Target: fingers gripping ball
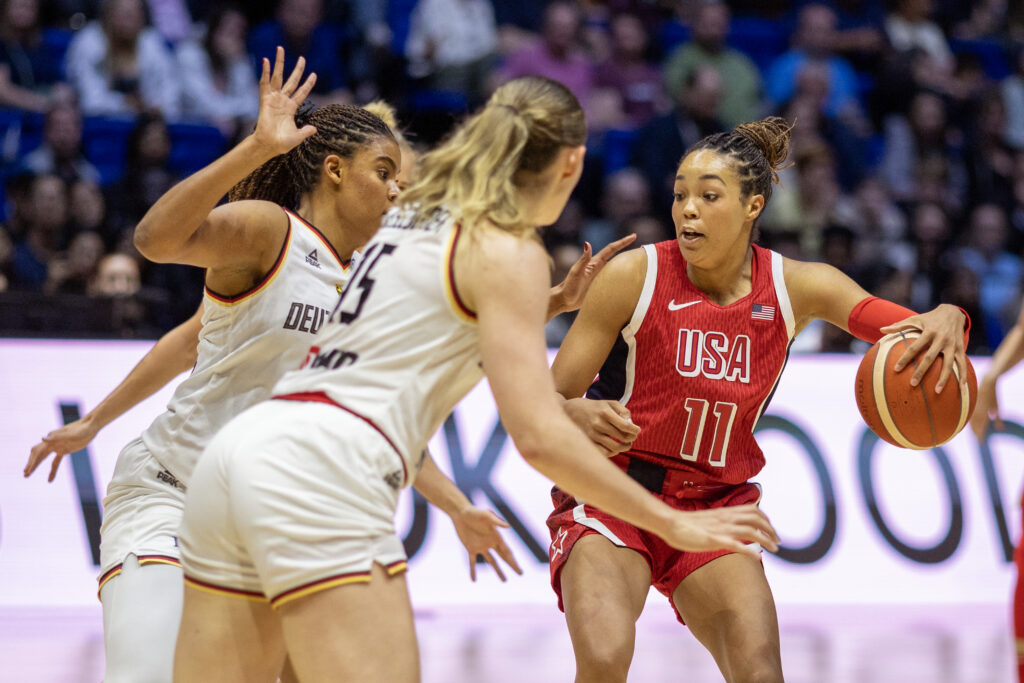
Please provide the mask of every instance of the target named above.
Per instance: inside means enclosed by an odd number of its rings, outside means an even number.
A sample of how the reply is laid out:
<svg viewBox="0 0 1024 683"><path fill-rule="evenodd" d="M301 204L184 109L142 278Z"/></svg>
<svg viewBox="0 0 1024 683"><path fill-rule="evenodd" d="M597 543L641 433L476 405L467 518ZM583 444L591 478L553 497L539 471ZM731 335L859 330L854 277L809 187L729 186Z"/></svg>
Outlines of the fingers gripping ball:
<svg viewBox="0 0 1024 683"><path fill-rule="evenodd" d="M928 449L947 442L963 429L968 422L977 398L977 379L972 365L967 361L967 387L961 387L959 369L954 366L953 373L940 394L935 394L935 387L940 375L943 358L939 357L928 369L918 386L911 386L910 382L917 360L897 374L893 368L904 352L919 335L918 331L910 330L887 335L879 340L865 355L858 368L855 385L855 398L862 417L872 431L882 439L896 446L914 449Z"/></svg>

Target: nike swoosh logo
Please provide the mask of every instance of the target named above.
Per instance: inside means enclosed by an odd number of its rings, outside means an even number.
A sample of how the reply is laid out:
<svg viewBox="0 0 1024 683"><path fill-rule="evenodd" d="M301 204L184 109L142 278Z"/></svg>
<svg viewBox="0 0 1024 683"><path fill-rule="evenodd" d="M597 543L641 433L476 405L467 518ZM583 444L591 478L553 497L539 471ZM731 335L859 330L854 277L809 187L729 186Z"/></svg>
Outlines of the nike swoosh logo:
<svg viewBox="0 0 1024 683"><path fill-rule="evenodd" d="M673 299L668 305L668 309L671 311L677 311L702 302L701 300L697 300L684 303L680 304L676 304Z"/></svg>

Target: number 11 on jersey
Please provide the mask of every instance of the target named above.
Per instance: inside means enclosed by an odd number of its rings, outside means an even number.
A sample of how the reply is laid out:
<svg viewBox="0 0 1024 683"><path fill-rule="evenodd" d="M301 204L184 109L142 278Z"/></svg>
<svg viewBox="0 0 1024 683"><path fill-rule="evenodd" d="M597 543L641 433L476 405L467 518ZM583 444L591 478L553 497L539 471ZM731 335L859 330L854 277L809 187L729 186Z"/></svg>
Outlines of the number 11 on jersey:
<svg viewBox="0 0 1024 683"><path fill-rule="evenodd" d="M687 398L684 403L687 414L687 421L683 441L680 448L680 457L684 460L694 462L698 460L709 404L708 400L697 398ZM714 436L707 464L716 467L724 467L727 449L731 434L732 425L737 411L737 404L719 401L714 404L713 412L715 419Z"/></svg>

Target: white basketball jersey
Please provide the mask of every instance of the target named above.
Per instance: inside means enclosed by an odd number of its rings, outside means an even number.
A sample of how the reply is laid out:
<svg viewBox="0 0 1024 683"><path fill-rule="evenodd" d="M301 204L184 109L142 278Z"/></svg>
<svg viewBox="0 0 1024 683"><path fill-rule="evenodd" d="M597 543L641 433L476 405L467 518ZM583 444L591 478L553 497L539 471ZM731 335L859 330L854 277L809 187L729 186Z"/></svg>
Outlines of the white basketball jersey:
<svg viewBox="0 0 1024 683"><path fill-rule="evenodd" d="M298 366L308 347L308 340L320 329L335 306L349 271L320 231L288 211L289 225L287 237L273 268L257 286L237 296L225 297L206 288L197 362L190 376L178 386L166 409L141 436L144 443L156 459L186 486L203 448L223 425L248 407L269 397L271 389L285 372Z"/></svg>
<svg viewBox="0 0 1024 683"><path fill-rule="evenodd" d="M452 276L452 258L460 231L446 212L438 212L430 219L414 221L410 211L395 207L385 217L381 228L362 253L361 259L334 312L317 335L301 368L286 374L274 389L274 396L330 402L362 418L383 435L403 460L404 485L411 483L428 440L459 401L482 377L475 315L462 304Z"/></svg>

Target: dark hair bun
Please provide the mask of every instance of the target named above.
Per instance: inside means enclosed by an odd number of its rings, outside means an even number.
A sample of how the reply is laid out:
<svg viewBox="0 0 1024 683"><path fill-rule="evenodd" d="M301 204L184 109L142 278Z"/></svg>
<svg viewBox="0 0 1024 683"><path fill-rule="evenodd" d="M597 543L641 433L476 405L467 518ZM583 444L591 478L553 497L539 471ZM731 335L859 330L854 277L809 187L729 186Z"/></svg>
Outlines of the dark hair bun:
<svg viewBox="0 0 1024 683"><path fill-rule="evenodd" d="M777 171L782 169L788 153L792 127L785 119L775 116L771 116L761 120L739 124L734 130L734 133L748 139L760 149L765 157L773 174L773 182L778 182Z"/></svg>

